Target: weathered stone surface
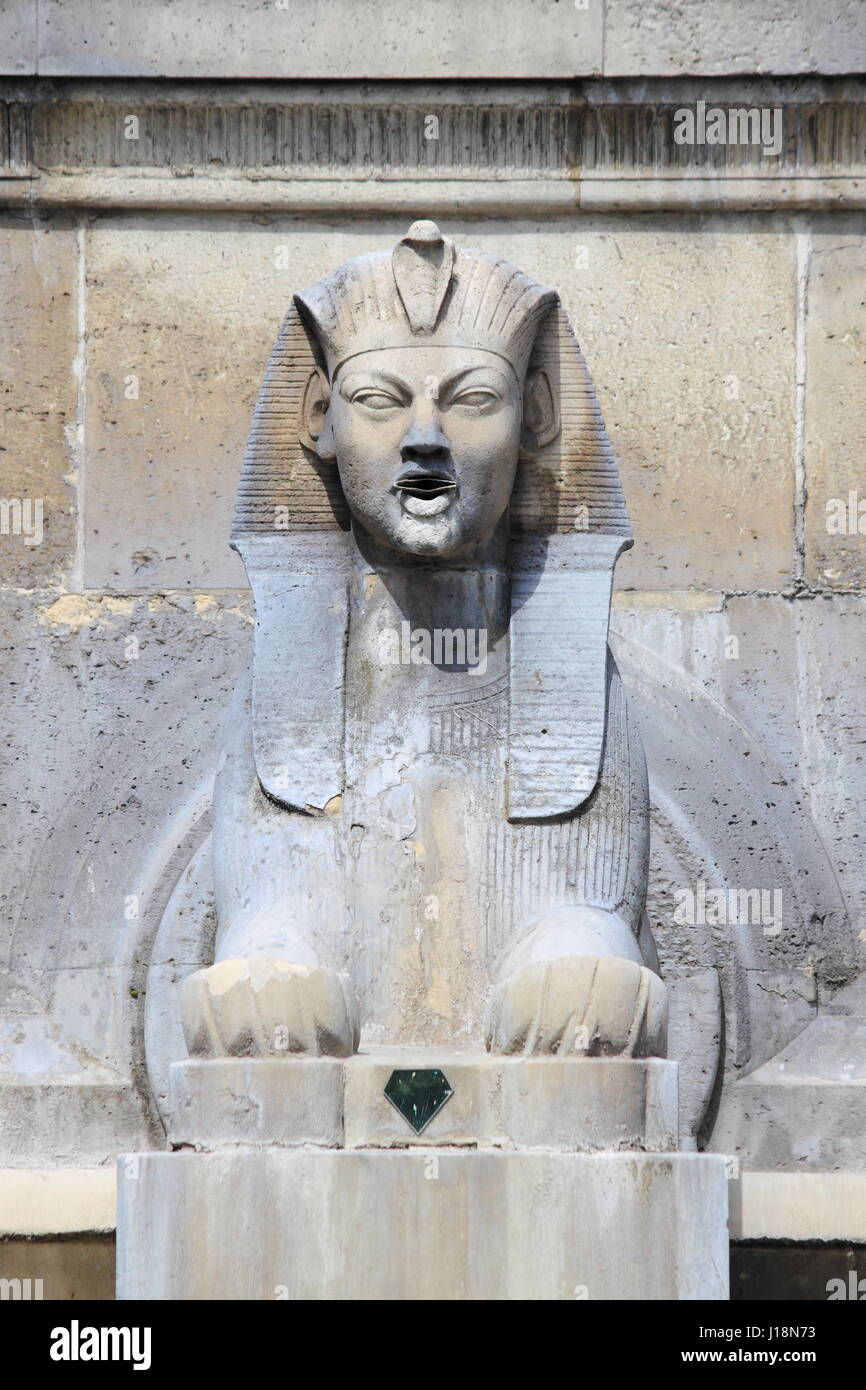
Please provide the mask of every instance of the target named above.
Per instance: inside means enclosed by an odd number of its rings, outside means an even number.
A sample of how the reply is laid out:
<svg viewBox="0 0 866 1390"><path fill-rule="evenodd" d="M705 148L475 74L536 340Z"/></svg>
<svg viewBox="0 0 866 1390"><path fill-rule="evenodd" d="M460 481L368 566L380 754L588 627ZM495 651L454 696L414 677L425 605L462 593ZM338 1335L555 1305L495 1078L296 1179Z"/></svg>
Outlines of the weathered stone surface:
<svg viewBox="0 0 866 1390"><path fill-rule="evenodd" d="M858 1084L810 1082L795 1078L770 1082L749 1077L729 1087L723 1094L711 1145L712 1151L731 1154L761 1172L785 1175L797 1173L861 1173L863 1164L863 1134L866 1127L866 1088L861 1080ZM825 1040L811 1035L809 1045L820 1046ZM792 1238L797 1225L791 1223Z"/></svg>
<svg viewBox="0 0 866 1390"><path fill-rule="evenodd" d="M719 1074L723 1005L718 971L713 968L697 969L693 968L666 972L666 985L669 1002L668 1056L678 1059L678 1116L679 1148L686 1152L695 1149Z"/></svg>
<svg viewBox="0 0 866 1390"><path fill-rule="evenodd" d="M4 74L28 74L37 72L37 55L38 51L37 36L36 0L16 0L15 3L4 4L0 10L0 71Z"/></svg>
<svg viewBox="0 0 866 1390"><path fill-rule="evenodd" d="M799 211L861 209L865 206L866 110L862 77L802 79L672 78L564 81L446 81L314 84L299 82L100 80L49 85L37 79L0 80L0 196L8 205L41 210L165 210L328 219L347 213L359 221L433 209L440 220L481 216L504 223L581 213ZM771 122L754 140L682 144L675 139L679 116L699 104Z"/></svg>
<svg viewBox="0 0 866 1390"><path fill-rule="evenodd" d="M866 16L860 0L792 0L782 8L756 0L719 0L711 6L696 0L653 0L639 5L633 0L606 0L604 72L611 75L705 73L709 75L736 73L845 73L862 70L866 61Z"/></svg>
<svg viewBox="0 0 866 1390"><path fill-rule="evenodd" d="M547 180L573 185L579 207L591 196L585 182L622 178L648 185L678 178L699 184L691 192L696 207L721 190L701 189L700 180L775 184L781 206L790 203L798 176L838 182L863 170L864 80L854 76L841 79L684 79L476 82L353 83L129 81L120 86L108 79L59 85L0 81L0 108L5 109L7 130L0 125L0 155L39 170L40 184L27 192L40 203L47 197L42 180L61 174L80 195L79 175L100 174L104 201L119 181L130 200L150 198L183 205L205 197L200 184L226 182L225 201L251 199L260 185L263 209L283 182L340 179L356 186L380 179L440 180L437 199L451 198L450 181L501 185L487 197L531 197L522 186L532 180L538 198L550 197ZM753 142L677 143L678 114L700 102L723 111L771 109L773 120ZM411 197L412 188L391 187L391 197ZM308 210L312 210L317 190L307 188ZM136 196L131 178L145 185Z"/></svg>
<svg viewBox="0 0 866 1390"><path fill-rule="evenodd" d="M225 240L226 229L203 235L185 228L154 230L128 226L94 230L89 244L87 277L88 345L88 474L85 581L91 588L126 591L139 588L230 587L244 584L243 568L228 546L230 503L255 393L254 386L283 305L272 302L286 276L276 271L267 236L250 232Z"/></svg>
<svg viewBox="0 0 866 1390"><path fill-rule="evenodd" d="M434 0L420 0L410 13L369 0L334 0L324 9L258 0L180 3L148 4L138 23L121 0L111 0L100 7L98 25L83 0L43 0L39 14L39 72L44 75L329 78L335 75L335 52L339 76L354 78L571 76L601 71L603 10L598 0L584 8L550 5L544 0L505 0L505 4L473 4L471 0L450 0L445 10Z"/></svg>
<svg viewBox="0 0 866 1390"><path fill-rule="evenodd" d="M3 583L32 588L57 584L70 577L76 558L76 493L82 467L80 442L77 438L78 382L78 288L76 232L63 218L34 224L30 219L6 214L0 218L0 319L5 324L0 351L0 493L4 504L0 520L0 569Z"/></svg>
<svg viewBox="0 0 866 1390"><path fill-rule="evenodd" d="M137 1154L133 1179L119 1162L118 1298L397 1300L725 1299L728 1293L727 1180L723 1157L703 1155L525 1153L486 1150L436 1151L225 1149L212 1154Z"/></svg>
<svg viewBox="0 0 866 1390"><path fill-rule="evenodd" d="M243 657L251 622L244 595L164 597L147 601L45 595L4 601L4 668L9 677L4 725L9 731L2 771L4 919L12 924L4 939L0 999L0 1080L4 1088L0 1150L8 1164L99 1163L115 1152L119 1132L157 1138L141 1086L139 1054L148 952L167 897L195 844L229 696Z"/></svg>
<svg viewBox="0 0 866 1390"><path fill-rule="evenodd" d="M670 608L647 606L625 593L613 613L613 628L634 649L615 648L627 675L645 652L662 663L671 686L684 674L689 684L731 715L747 736L735 753L743 779L766 778L763 814L783 847L792 830L785 797L793 792L796 815L804 815L805 839L791 865L802 870L808 860L809 873L800 879L808 902L820 872L809 847L810 839L839 884L850 915L850 927L816 904L820 919L789 957L804 983L814 975L830 993L865 965L863 932L866 926L859 805L866 795L863 759L862 668L866 655L865 601L858 596L788 599L767 596L732 597L698 609L672 598ZM766 831L758 836L742 805L729 805L716 783L712 800L701 799L705 835L718 815L718 835L735 848L738 886L746 887L762 882L781 887L782 878L764 877L769 840ZM660 771L652 762L661 747L650 738L651 788ZM771 1011L776 1005L768 995L765 1006ZM677 757L675 746L662 756ZM682 810L691 796L682 792Z"/></svg>
<svg viewBox="0 0 866 1390"><path fill-rule="evenodd" d="M866 707L863 696L863 673L866 668L866 595L850 595L831 600L825 598L794 607L797 641L799 701L797 715L801 740L801 772L811 810L846 898L862 966L866 940L866 882L863 857L862 809L866 801L866 760L863 755L866 738Z"/></svg>
<svg viewBox="0 0 866 1390"><path fill-rule="evenodd" d="M866 305L866 251L860 229L843 220L837 229L826 228L821 222L811 236L807 291L805 399L806 545L806 577L813 583L835 590L866 587Z"/></svg>
<svg viewBox="0 0 866 1390"><path fill-rule="evenodd" d="M162 1147L162 1134L141 1093L130 1078L119 1080L88 1056L76 1056L75 1030L78 1019L69 1019L59 1007L50 1018L35 1019L24 1025L16 1018L14 1030L3 1019L2 1044L7 1059L5 1076L0 1082L0 1099L3 1121L0 1131L0 1151L4 1165L25 1170L42 1166L87 1168L112 1161L119 1145L125 1142ZM82 981L80 996L88 1004L110 991L122 998L121 981L92 973ZM40 1072L37 1058L55 1048L62 1029L62 1063L53 1073L45 1065ZM26 1039L30 1048L16 1047Z"/></svg>

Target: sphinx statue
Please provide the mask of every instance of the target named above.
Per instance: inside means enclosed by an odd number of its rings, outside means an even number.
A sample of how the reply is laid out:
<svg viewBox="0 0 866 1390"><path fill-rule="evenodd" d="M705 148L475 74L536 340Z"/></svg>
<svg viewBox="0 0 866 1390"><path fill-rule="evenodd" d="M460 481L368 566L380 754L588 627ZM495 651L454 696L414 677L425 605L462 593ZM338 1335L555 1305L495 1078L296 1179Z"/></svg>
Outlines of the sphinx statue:
<svg viewBox="0 0 866 1390"><path fill-rule="evenodd" d="M230 716L215 792L213 846L218 931L214 963L184 981L182 1022L191 1056L350 1057L360 1046L477 1047L517 1056L664 1056L667 1005L645 909L649 824L645 760L607 641L614 562L632 540L621 485L587 368L559 298L501 258L454 246L432 221L418 221L393 249L357 257L293 298L266 370L237 497L233 542L246 566L256 605L255 654Z"/></svg>

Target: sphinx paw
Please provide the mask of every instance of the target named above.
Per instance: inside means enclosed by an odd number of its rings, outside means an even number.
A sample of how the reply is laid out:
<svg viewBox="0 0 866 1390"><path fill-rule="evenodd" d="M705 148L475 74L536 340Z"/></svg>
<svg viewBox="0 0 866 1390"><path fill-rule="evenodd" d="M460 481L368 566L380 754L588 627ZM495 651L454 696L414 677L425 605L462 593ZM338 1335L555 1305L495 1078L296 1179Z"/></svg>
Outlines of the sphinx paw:
<svg viewBox="0 0 866 1390"><path fill-rule="evenodd" d="M191 1057L324 1055L344 1057L356 1052L359 1040L358 1008L351 991L336 972L321 966L266 959L239 959L219 962L190 976L183 984L182 1007L184 1033Z"/></svg>
<svg viewBox="0 0 866 1390"><path fill-rule="evenodd" d="M504 1054L578 1056L664 1056L666 1044L667 1000L665 985L654 972L632 960L611 956L569 956L533 962L516 968L497 988L492 1003L486 1039L488 1050Z"/></svg>

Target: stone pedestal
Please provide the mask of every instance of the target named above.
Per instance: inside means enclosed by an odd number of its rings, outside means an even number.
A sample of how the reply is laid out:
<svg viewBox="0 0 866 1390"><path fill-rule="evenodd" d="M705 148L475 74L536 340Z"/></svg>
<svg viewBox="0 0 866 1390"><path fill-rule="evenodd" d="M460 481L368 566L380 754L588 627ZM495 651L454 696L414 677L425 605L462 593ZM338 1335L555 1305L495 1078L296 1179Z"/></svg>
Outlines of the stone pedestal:
<svg viewBox="0 0 866 1390"><path fill-rule="evenodd" d="M677 1147L677 1066L659 1059L509 1058L471 1051L383 1048L346 1059L228 1059L186 1062L172 1065L170 1140L175 1147L214 1147L225 1144L313 1145L340 1148L385 1148L411 1145L583 1151L638 1150L669 1151ZM454 1093L417 1136L384 1093L394 1071L440 1068Z"/></svg>
<svg viewBox="0 0 866 1390"><path fill-rule="evenodd" d="M173 1299L723 1299L727 1297L727 1186L724 1157L676 1153L676 1067L672 1062L616 1059L523 1060L466 1053L383 1051L346 1060L236 1060L183 1063L173 1069L174 1118L170 1137L179 1151L124 1156L119 1164L118 1297ZM384 1093L393 1071L434 1068L442 1070L453 1093L418 1135Z"/></svg>

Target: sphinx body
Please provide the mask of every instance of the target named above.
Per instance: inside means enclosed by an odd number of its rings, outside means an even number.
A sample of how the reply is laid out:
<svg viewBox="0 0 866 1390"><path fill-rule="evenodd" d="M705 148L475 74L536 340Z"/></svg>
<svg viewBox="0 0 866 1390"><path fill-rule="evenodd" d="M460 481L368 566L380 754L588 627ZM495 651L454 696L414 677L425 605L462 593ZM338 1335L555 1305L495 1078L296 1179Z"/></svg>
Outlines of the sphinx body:
<svg viewBox="0 0 866 1390"><path fill-rule="evenodd" d="M556 297L499 260L453 249L432 223L418 223L390 256L358 259L297 299L297 312L276 351L278 370L289 338L309 345L302 392L297 429L308 466L347 510L332 535L299 523L291 535L243 533L238 544L252 579L259 624L253 670L236 697L215 796L214 863L219 930L215 964L185 982L183 1023L192 1054L347 1055L365 1042L404 1045L479 1045L506 1052L652 1055L664 1052L665 996L645 915L649 805L643 754L606 641L611 571L629 535L611 502L611 458L598 444L599 421L576 408L569 439L561 438L569 396L557 354L571 350ZM582 455L588 505L569 492L573 435L596 431ZM273 414L265 401L254 427L270 449ZM260 468L261 448L252 447L246 477Z"/></svg>

